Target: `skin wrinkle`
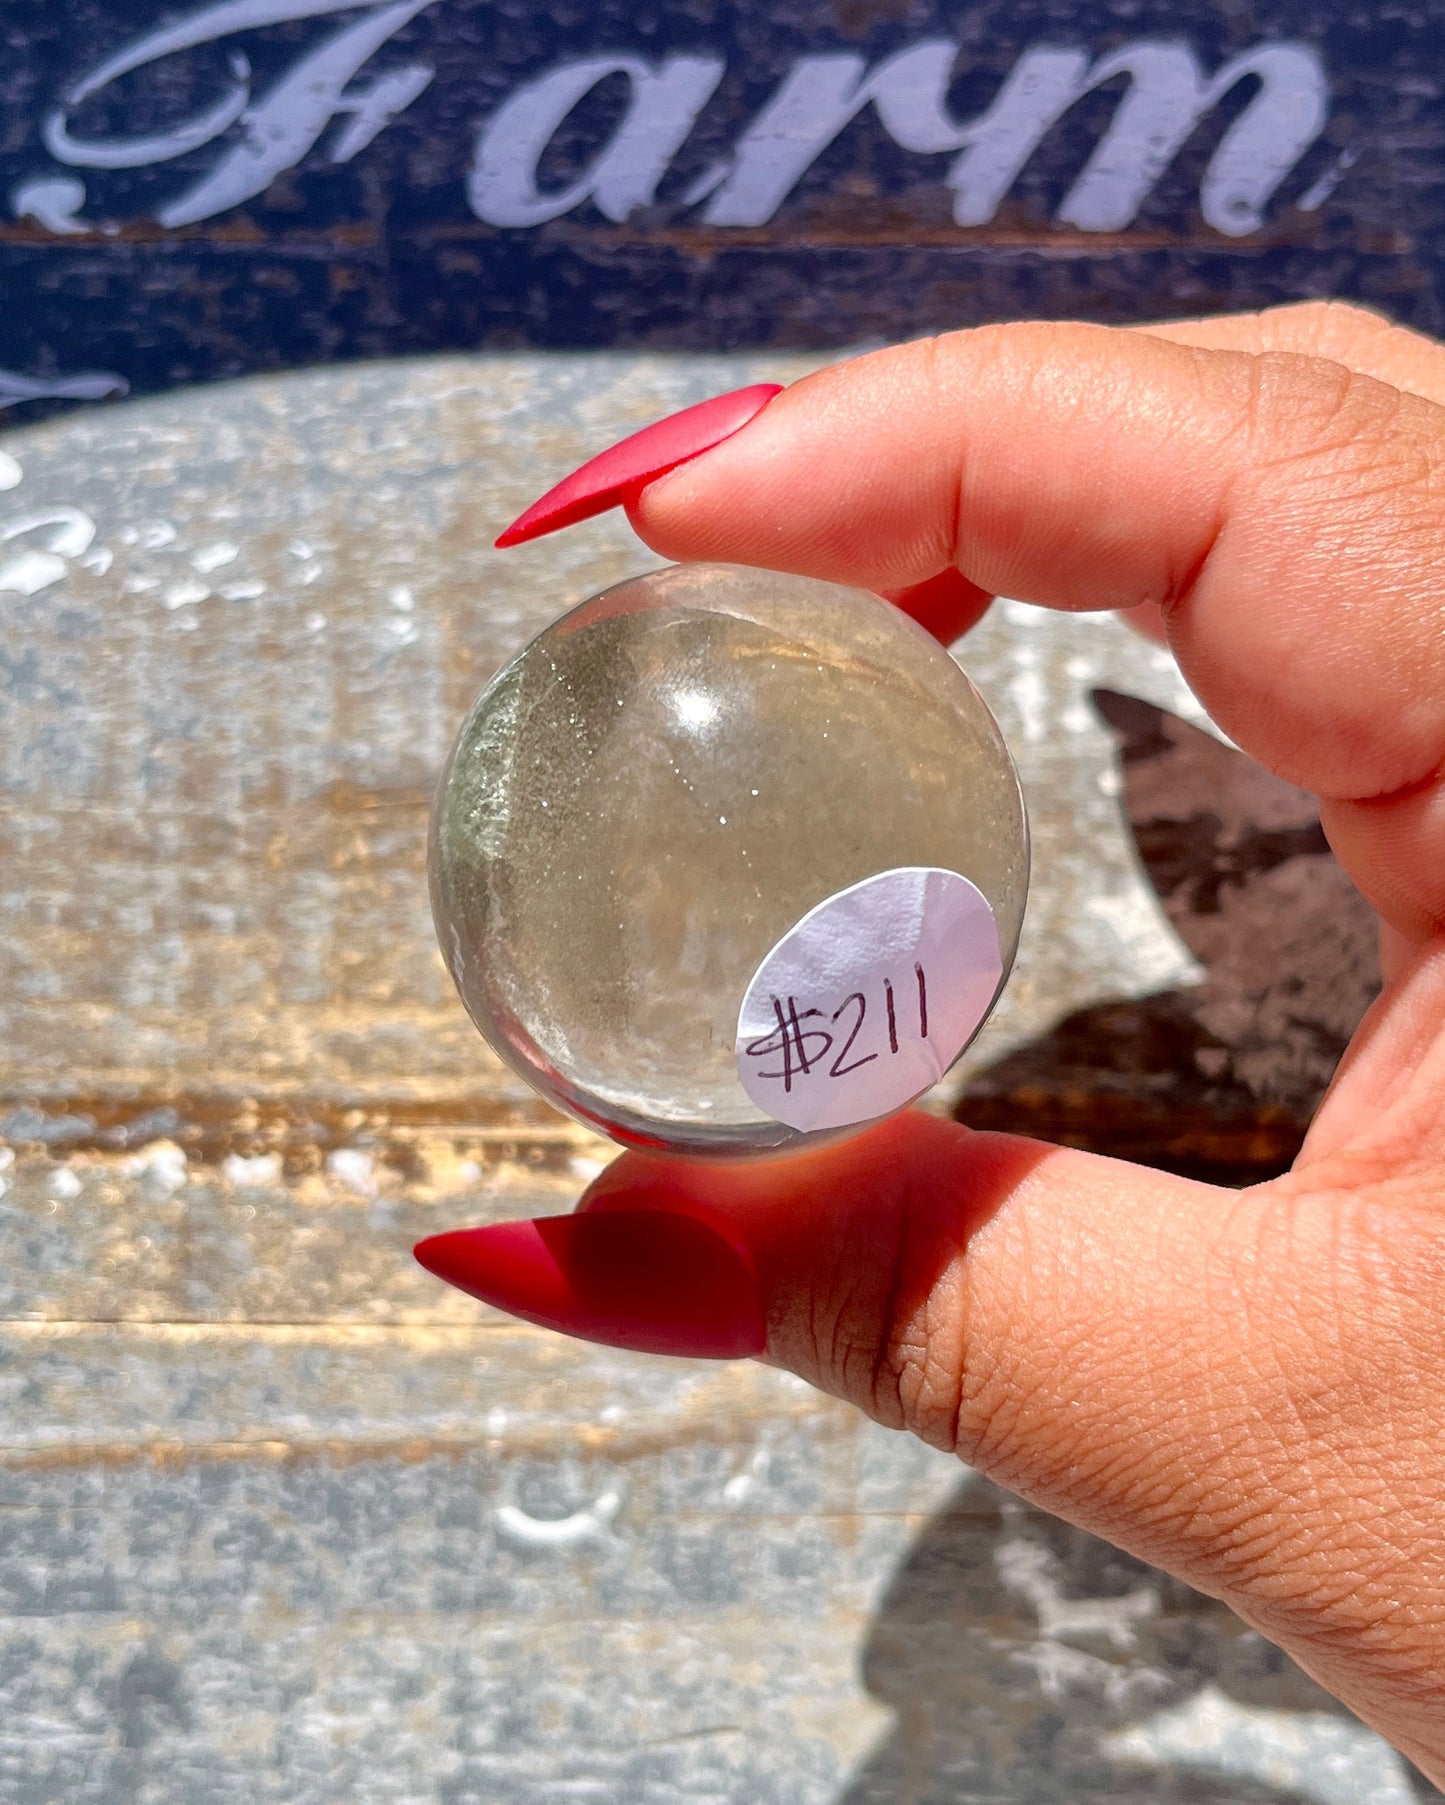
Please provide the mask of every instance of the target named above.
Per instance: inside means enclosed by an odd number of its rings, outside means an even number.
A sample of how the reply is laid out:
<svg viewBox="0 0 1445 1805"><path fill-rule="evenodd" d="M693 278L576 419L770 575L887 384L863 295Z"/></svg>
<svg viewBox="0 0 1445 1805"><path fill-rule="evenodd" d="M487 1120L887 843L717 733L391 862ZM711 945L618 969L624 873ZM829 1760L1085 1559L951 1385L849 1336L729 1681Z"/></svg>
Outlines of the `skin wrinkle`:
<svg viewBox="0 0 1445 1805"><path fill-rule="evenodd" d="M949 1377L949 1364L941 1357L937 1336L930 1334L926 1321L918 1334L901 1341L897 1358L899 1374L898 1391L904 1403L903 1418L921 1439L945 1452L955 1452L958 1386L956 1365Z"/></svg>
<svg viewBox="0 0 1445 1805"><path fill-rule="evenodd" d="M825 1353L823 1322L827 1320L829 1336L837 1336L838 1318L826 1306L826 1288L816 1280L800 1292L783 1290L777 1283L767 1287L779 1308L770 1314L768 1342L770 1360L785 1369L794 1368L809 1377L826 1374L829 1369ZM825 1381L819 1376L814 1382L822 1385ZM801 1321L794 1320L801 1313Z"/></svg>
<svg viewBox="0 0 1445 1805"><path fill-rule="evenodd" d="M1413 399L1370 376L1361 377L1326 359L1272 351L1260 357L1240 359L1250 377L1244 402L1243 430L1248 446L1248 495L1243 496L1244 472L1235 472L1221 501L1221 515L1229 518L1232 540L1278 535L1280 521L1292 513L1312 522L1336 563L1348 560L1361 536L1360 504L1369 498L1414 500L1428 471L1439 465L1419 446L1391 442L1390 434ZM1175 612L1205 588L1210 559L1202 559L1190 591L1172 598L1165 612ZM1386 478L1380 472L1382 442L1389 447L1398 470ZM1420 780L1415 772L1405 782L1369 792L1374 795L1394 794ZM1419 528L1438 540L1443 526L1438 515ZM1310 492L1316 485L1326 491L1332 504L1322 511ZM1264 454L1259 447L1284 441L1276 455ZM1357 474L1343 485L1342 471L1351 466ZM1436 770L1442 761L1438 752L1427 768ZM1217 531L1211 553L1219 549L1222 537ZM1378 557L1368 567L1378 578ZM1403 529L1392 519L1395 537ZM1416 412L1429 404L1415 401Z"/></svg>
<svg viewBox="0 0 1445 1805"><path fill-rule="evenodd" d="M950 509L941 523L942 555L937 570L952 566L964 574L960 554L963 513L963 496L967 478L968 461L966 451L961 449L956 481L946 487ZM923 341L930 386L940 388L946 387L947 373L943 370L939 338L933 336ZM925 575L936 574L932 570Z"/></svg>
<svg viewBox="0 0 1445 1805"><path fill-rule="evenodd" d="M1017 1410L1017 1399L1012 1396L1006 1383L1000 1386L996 1361L985 1365L985 1342L983 1337L968 1337L965 1333L959 1379L959 1401L953 1429L953 1450L966 1465L989 1471L985 1456L990 1437L996 1435L999 1445L1007 1445L1010 1438L1001 1420L1005 1408L1011 1404Z"/></svg>
<svg viewBox="0 0 1445 1805"><path fill-rule="evenodd" d="M1144 596L1143 601L1159 607L1167 635L1169 622L1197 592L1211 566L1217 563L1235 501L1237 478L1232 473L1222 486L1210 526L1198 541L1197 548L1179 569L1168 576L1159 594Z"/></svg>
<svg viewBox="0 0 1445 1805"><path fill-rule="evenodd" d="M1288 1435L1278 1451L1268 1448L1254 1464L1265 1469L1293 1471L1293 1467L1313 1439L1313 1430L1298 1411L1292 1425L1294 1435ZM1261 1383L1271 1387L1276 1378L1264 1367L1256 1374L1248 1375L1235 1387L1244 1398L1255 1392ZM1277 1547L1277 1534L1268 1523L1260 1523L1259 1530L1261 1558L1273 1558ZM1230 1535L1230 1543L1236 1552L1236 1558L1247 1562L1254 1551L1236 1526ZM1299 1501L1287 1491L1278 1499L1285 1512L1293 1514ZM1275 1347L1275 1370L1288 1379L1288 1364ZM1235 1406L1229 1406L1230 1426L1236 1426L1244 1414ZM1217 1535L1222 1526L1217 1512L1210 1532ZM1245 1447L1249 1436L1257 1434L1257 1426L1245 1434ZM1267 1264L1272 1256L1266 1253L1257 1257ZM1248 1513L1244 1522L1254 1523L1254 1513ZM1228 1438L1238 1440L1238 1430ZM1295 1332L1295 1324L1292 1320L1289 1332ZM1127 1471L1127 1464L1123 1464L1118 1471ZM1288 1241L1288 1224L1283 1225ZM1220 1436L1226 1435L1220 1425Z"/></svg>
<svg viewBox="0 0 1445 1805"><path fill-rule="evenodd" d="M1385 1692L1392 1709L1418 1701L1430 1706L1438 1722L1439 1681L1421 1676L1416 1649L1383 1634L1386 1626L1379 1618L1340 1626L1338 1604L1357 1604L1358 1594L1339 1596L1327 1590L1277 1604L1252 1584L1240 1595L1250 1600L1246 1606L1234 1605L1240 1616L1274 1642L1286 1641L1299 1665L1338 1695L1341 1689L1337 1676L1343 1650L1347 1667L1364 1669ZM1396 1733L1395 1740L1408 1751L1411 1741L1428 1775L1437 1746Z"/></svg>
<svg viewBox="0 0 1445 1805"><path fill-rule="evenodd" d="M1070 1349L1055 1338L1045 1354L1050 1372L1050 1388L1025 1390L1024 1374L1002 1366L1000 1396L985 1417L976 1405L966 1458L989 1469L1020 1490L1027 1484L1054 1492L1066 1486L1076 1504L1106 1491L1098 1477L1133 1465L1137 1440L1128 1423L1101 1414L1097 1402L1097 1367L1110 1365L1105 1355L1092 1362L1093 1374L1082 1383L1077 1361L1070 1361ZM1047 1437L1029 1427L1030 1417L1057 1425ZM1040 1364L1041 1349L1031 1349L1032 1364ZM1028 1465L1020 1464L1020 1452L1028 1453Z"/></svg>
<svg viewBox="0 0 1445 1805"><path fill-rule="evenodd" d="M912 1321L899 1325L898 1312L907 1256L907 1242L914 1214L906 1197L896 1219L897 1231L893 1239L888 1280L881 1307L881 1332L872 1338L871 1355L868 1340L860 1338L855 1348L865 1358L868 1377L862 1395L877 1401L886 1396L894 1407L900 1424L910 1420L903 1392L907 1363L900 1328L906 1333Z"/></svg>
<svg viewBox="0 0 1445 1805"><path fill-rule="evenodd" d="M915 1432L932 1445L954 1450L946 1432L955 1412L946 1388L940 1405L936 1370L945 1356L944 1337L933 1325L944 1318L957 1324L965 1309L958 1276L973 1230L966 1211L950 1207L946 1197L928 1188L925 1174L904 1172L900 1193L903 1203L900 1226L893 1240L874 1360L869 1370L869 1395L881 1393L899 1401L905 1420L917 1425ZM957 1326L948 1343L947 1361L955 1366L954 1383L960 1389L964 1381Z"/></svg>
<svg viewBox="0 0 1445 1805"><path fill-rule="evenodd" d="M1278 1379L1305 1437L1314 1439L1301 1402L1308 1394L1294 1377L1293 1363L1300 1344L1306 1344L1320 1375L1311 1383L1337 1400L1339 1386L1355 1383L1362 1363L1376 1382L1380 1365L1406 1324L1395 1273L1387 1273L1373 1260L1361 1228L1362 1202L1351 1195L1325 1199L1315 1194L1296 1207L1277 1210L1271 1226L1281 1244L1265 1268L1276 1275L1305 1274L1304 1278L1272 1285L1272 1319L1279 1331L1258 1337L1258 1344L1279 1362ZM1315 1414L1337 1426L1341 1418L1338 1401Z"/></svg>
<svg viewBox="0 0 1445 1805"><path fill-rule="evenodd" d="M1378 512L1390 529L1385 545L1399 541L1406 566L1419 565L1416 536L1433 546L1445 530L1445 519L1432 492L1429 518L1401 522L1401 507L1418 516L1422 495L1438 487L1441 458L1398 430L1406 416L1412 429L1420 429L1422 414L1440 410L1369 376L1359 376L1328 360L1273 352L1249 361L1253 370L1249 502L1236 510L1242 525L1252 532L1276 532L1292 508L1315 529L1317 559L1322 553L1337 564L1350 562L1357 544L1372 543L1363 571L1379 582L1379 549L1360 528L1367 523L1360 504L1371 499L1395 504ZM1394 796L1425 780L1445 760L1445 724L1436 722L1437 752L1425 768L1385 789L1362 792L1373 797ZM1275 456L1264 455L1256 447L1283 440L1283 449ZM1316 485L1329 500L1323 509L1311 491ZM1282 492L1266 479L1286 478ZM1438 438L1442 424L1431 420Z"/></svg>
<svg viewBox="0 0 1445 1805"><path fill-rule="evenodd" d="M1222 348L1253 352L1281 348L1341 364L1423 398L1445 402L1445 351L1435 342L1358 304L1332 301L1308 301L1252 313L1142 325L1128 330L1201 349Z"/></svg>
<svg viewBox="0 0 1445 1805"><path fill-rule="evenodd" d="M1240 510L1241 523L1262 536L1266 546L1282 544L1340 583L1339 604L1358 609L1371 590L1397 590L1411 605L1428 602L1429 591L1416 572L1403 582L1401 576L1419 563L1422 545L1436 541L1445 515L1432 499L1426 508L1413 472L1382 472L1377 458L1368 481L1345 471L1338 453L1294 458L1286 468L1250 473L1252 489L1249 505L1260 518ZM1372 658L1391 650L1406 620L1403 616L1395 620L1386 639L1373 638L1368 649ZM1332 497L1326 517L1312 489L1317 486ZM1311 468L1327 455L1333 460L1332 468ZM1420 635L1404 639L1414 655ZM1344 642L1357 655L1365 648L1357 642Z"/></svg>
<svg viewBox="0 0 1445 1805"><path fill-rule="evenodd" d="M1225 1549L1224 1565L1236 1585L1259 1586L1272 1567L1279 1565L1292 1541L1306 1542L1319 1535L1321 1500L1276 1489L1268 1509L1252 1504L1223 1516L1217 1506L1206 1515L1197 1510L1192 1515L1192 1531L1184 1536L1189 1542L1202 1535L1206 1542ZM1100 1458L1102 1450L1096 1446L1091 1461L1070 1460L1070 1487L1073 1500L1084 1502L1086 1518L1089 1504L1100 1493L1118 1498L1134 1491L1140 1462L1130 1457L1127 1445ZM1263 1481L1262 1496L1270 1498L1269 1472L1296 1471L1313 1437L1302 1416L1296 1411L1292 1425L1295 1431L1277 1451L1256 1449L1253 1478ZM1312 1610L1320 1608L1322 1597L1331 1609L1354 1588L1347 1586L1321 1594L1318 1587L1304 1589L1296 1600ZM1274 1390L1283 1383L1282 1367L1264 1381ZM1311 1520L1300 1525L1299 1504L1311 1504ZM1245 1398L1257 1382L1246 1379L1239 1388ZM1287 1591L1273 1600L1278 1609L1291 1601ZM1178 1511L1179 1495L1172 1487L1166 1489ZM1289 1224L1271 1228L1289 1239ZM1249 1413L1238 1408L1230 1413L1237 1421ZM1249 1446L1248 1430L1243 1437L1229 1436ZM1177 1515L1172 1532L1177 1536L1181 1529ZM1150 1515L1148 1500L1138 1500ZM1399 1559L1398 1549L1388 1558Z"/></svg>
<svg viewBox="0 0 1445 1805"><path fill-rule="evenodd" d="M1321 1517L1338 1520L1339 1512L1329 1485L1343 1479L1352 1503L1357 1534L1365 1525L1360 1508L1375 1489L1372 1468L1360 1473L1347 1470L1357 1464L1353 1450L1378 1445L1384 1449L1398 1448L1401 1441L1393 1416L1382 1422L1378 1410L1362 1419L1336 1408L1333 1413L1323 1407L1316 1427L1302 1411L1294 1413L1301 1446L1289 1438L1280 1442L1278 1458L1265 1448L1261 1463L1265 1472L1293 1470L1303 1473L1320 1472L1327 1487L1320 1496L1309 1497L1310 1516L1300 1535L1319 1535ZM1297 1502L1289 1487L1276 1487L1281 1505L1298 1526L1298 1512L1289 1508ZM1349 1347L1344 1348L1344 1363L1352 1368L1357 1364ZM1397 1498L1398 1488L1392 1493L1383 1475L1379 1487L1384 1494ZM1412 1367L1416 1364L1409 1355L1401 1364ZM1348 1467L1343 1475L1338 1470L1343 1461ZM1288 1396L1288 1371L1284 1385ZM1272 1557L1281 1566L1277 1552Z"/></svg>
<svg viewBox="0 0 1445 1805"><path fill-rule="evenodd" d="M814 1284L808 1296L812 1373L839 1376L834 1381L818 1380L843 1398L868 1397L879 1421L898 1428L909 1420L899 1384L886 1384L883 1371L888 1364L905 1257L904 1239L910 1214L906 1198L891 1215L892 1236L888 1253L890 1279L881 1301L878 1296L878 1250L863 1241L839 1248L829 1285ZM861 1381L853 1376L861 1361L867 1376Z"/></svg>
<svg viewBox="0 0 1445 1805"><path fill-rule="evenodd" d="M1038 600L1033 584L1014 578L1021 557L1037 564L1041 549L1057 541L1060 513L1088 521L1087 537L1096 539L1110 511L1113 492L1103 473L1090 463L1076 467L1067 507L1039 506L1028 478L1022 471L1014 506L1008 514L1001 513L997 493L989 506L981 505L978 488L963 518L964 531L978 521L973 544L962 546L965 574L983 587ZM1154 396L1142 401L1128 386L1112 382L1094 354L1083 369L1066 369L1057 359L1020 362L1019 350L1038 337L1036 329L987 328L1001 352L992 361L1003 378L996 384L1036 431L1029 409L1050 421L1052 435L1063 441L1072 422L1103 413L1101 428L1127 436L1137 429L1140 406L1147 412L1154 407ZM1093 611L1139 598L1133 589L1127 597L1107 595L1095 579L1081 593L1056 593L1053 604L1075 610ZM1112 551L1133 543L1132 528L1121 521L1113 545L1094 560L1096 567L1107 569ZM1103 329L1073 326L1065 329L1095 353ZM1071 536L1070 563L1085 535L1081 527ZM989 370L986 364L978 388L987 389ZM987 447L998 462L1001 447ZM1081 487L1091 504L1082 506ZM1007 455L1019 455L1011 445Z"/></svg>
<svg viewBox="0 0 1445 1805"><path fill-rule="evenodd" d="M955 1251L936 1280L926 1287L922 1299L909 1313L907 1329L901 1342L904 1364L899 1393L910 1376L913 1382L912 1395L905 1402L905 1420L920 1425L921 1438L948 1452L956 1452L964 1354L960 1326L962 1319L959 1276L961 1256Z"/></svg>
<svg viewBox="0 0 1445 1805"><path fill-rule="evenodd" d="M833 1288L820 1294L829 1300L823 1314L827 1324L827 1334L818 1334L816 1371L839 1376L841 1383L834 1386L839 1396L850 1400L860 1395L853 1375L861 1360L865 1369L873 1360L874 1311L870 1303L862 1312L857 1307L858 1298L872 1290L872 1273L865 1268L854 1277L844 1262L838 1262ZM882 1410L884 1393L866 1392L880 1412L879 1420L891 1427L903 1427L907 1421L899 1400L891 1411ZM864 1332L858 1332L861 1317Z"/></svg>
<svg viewBox="0 0 1445 1805"><path fill-rule="evenodd" d="M1363 434L1376 446L1398 421L1405 398L1397 388L1351 370L1335 360L1291 351L1269 350L1245 359L1251 373L1247 419L1250 468L1264 473L1288 469L1345 452L1358 452ZM1278 454L1269 448L1279 442Z"/></svg>
<svg viewBox="0 0 1445 1805"><path fill-rule="evenodd" d="M1248 442L1250 434L1250 398L1255 380L1253 360L1239 358L1237 372L1244 386L1235 412L1221 416L1209 404L1217 400L1219 358L1213 358L1214 381L1206 377L1206 361L1200 353L1190 352L1185 367L1193 371L1195 395L1188 410L1181 404L1175 409L1174 434L1198 434L1202 415L1208 419L1214 442L1214 463L1226 474L1217 483L1214 504L1191 541L1184 563L1170 566L1158 593L1140 598L1159 607L1166 621L1193 593L1204 574L1215 560L1227 526L1234 514L1238 478L1227 452L1232 440Z"/></svg>
<svg viewBox="0 0 1445 1805"><path fill-rule="evenodd" d="M949 1400L945 1413L946 1423L946 1440L940 1444L948 1452L959 1454L962 1418L965 1405L965 1384L967 1339L966 1332L958 1334L959 1352L954 1362L951 1377L946 1366L945 1375L940 1389ZM958 1321L960 1325L966 1320L960 1310Z"/></svg>
<svg viewBox="0 0 1445 1805"><path fill-rule="evenodd" d="M967 1465L1001 1472L1002 1456L993 1454L1018 1442L1017 1425L1029 1405L1028 1392L1009 1354L1016 1337L1007 1331L990 1339L963 1333L958 1409L953 1446ZM1034 1254L1027 1243L1027 1215L1015 1212L1007 1223L991 1222L972 1241L974 1251L991 1236L994 1244L988 1270L1012 1282L993 1299L977 1296L977 1283L966 1274L968 1302L962 1312L963 1325L971 1318L1024 1324L1037 1316L1017 1295L1017 1287L1038 1271ZM996 1244L1001 1239L1015 1244L1001 1249Z"/></svg>

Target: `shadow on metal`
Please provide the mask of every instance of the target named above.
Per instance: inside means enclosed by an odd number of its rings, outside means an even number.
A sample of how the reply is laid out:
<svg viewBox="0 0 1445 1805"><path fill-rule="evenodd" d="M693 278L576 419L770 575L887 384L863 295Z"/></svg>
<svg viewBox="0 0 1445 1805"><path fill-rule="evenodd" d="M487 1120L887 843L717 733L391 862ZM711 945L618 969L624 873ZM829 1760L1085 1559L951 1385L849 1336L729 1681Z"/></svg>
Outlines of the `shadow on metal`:
<svg viewBox="0 0 1445 1805"><path fill-rule="evenodd" d="M896 1715L893 1729L836 1805L1168 1805L1422 1805L1442 1797L1282 1654L1217 1603L981 1480L970 1480L925 1530L884 1596L864 1651L861 1674L868 1692Z"/></svg>
<svg viewBox="0 0 1445 1805"><path fill-rule="evenodd" d="M1273 776L1236 750L1152 704L1108 690L1094 690L1092 700L1119 740L1125 808L1140 863L1175 931L1205 971L1201 984L1084 1008L970 1081L955 1112L972 1127L1015 1132L1153 1165L1201 1180L1238 1185L1261 1181L1288 1168L1354 1028L1379 987L1375 919L1327 847L1314 798Z"/></svg>

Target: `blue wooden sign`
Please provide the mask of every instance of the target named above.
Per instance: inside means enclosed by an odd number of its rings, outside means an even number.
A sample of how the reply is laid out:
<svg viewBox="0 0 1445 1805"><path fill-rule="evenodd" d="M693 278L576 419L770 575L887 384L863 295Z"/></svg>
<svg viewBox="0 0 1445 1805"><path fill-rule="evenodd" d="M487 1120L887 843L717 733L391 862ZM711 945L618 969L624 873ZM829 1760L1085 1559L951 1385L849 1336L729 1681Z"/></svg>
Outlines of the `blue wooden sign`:
<svg viewBox="0 0 1445 1805"><path fill-rule="evenodd" d="M843 345L1018 315L1131 319L1331 295L1355 296L1429 329L1445 326L1444 4L1359 7L1316 0L982 0L962 7L937 0L601 0L217 0L181 8L144 0L7 0L0 182L7 304L0 322L0 401L24 409L317 360L477 347L641 345L676 348Z"/></svg>

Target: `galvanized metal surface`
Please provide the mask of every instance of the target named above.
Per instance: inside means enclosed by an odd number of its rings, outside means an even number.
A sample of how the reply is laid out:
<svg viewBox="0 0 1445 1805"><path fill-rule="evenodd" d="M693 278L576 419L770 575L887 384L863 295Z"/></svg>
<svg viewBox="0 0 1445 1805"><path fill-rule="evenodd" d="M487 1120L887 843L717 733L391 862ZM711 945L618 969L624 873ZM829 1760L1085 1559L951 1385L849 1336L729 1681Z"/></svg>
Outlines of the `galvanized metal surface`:
<svg viewBox="0 0 1445 1805"><path fill-rule="evenodd" d="M231 1801L805 1805L1037 1805L1054 1799L1396 1805L1435 1796L1296 1671L1220 1609L768 1369L632 1359L522 1329L435 1285L408 1261L409 1242L435 1226L568 1207L608 1150L536 1104L471 1034L434 955L422 878L426 797L453 724L491 669L566 602L649 561L615 519L500 559L486 548L498 525L588 449L688 399L802 366L763 359L580 358L453 360L293 377L92 415L10 437L0 509L0 1225L0 1799L189 1805ZM939 1104L1070 1132L1114 1111L1147 1156L1248 1165L1281 1156L1371 985L1359 917L1328 871L1298 793L1268 787L1204 730L1169 661L1108 622L1004 605L964 648L1019 754L1035 822L1037 889L1008 1002ZM1106 1051L1120 1010L1189 1027L1133 1068ZM1207 1120L1223 1100L1236 1113L1228 1147L1161 1145L1159 1123ZM1145 716L1089 701L1098 687L1153 703Z"/></svg>

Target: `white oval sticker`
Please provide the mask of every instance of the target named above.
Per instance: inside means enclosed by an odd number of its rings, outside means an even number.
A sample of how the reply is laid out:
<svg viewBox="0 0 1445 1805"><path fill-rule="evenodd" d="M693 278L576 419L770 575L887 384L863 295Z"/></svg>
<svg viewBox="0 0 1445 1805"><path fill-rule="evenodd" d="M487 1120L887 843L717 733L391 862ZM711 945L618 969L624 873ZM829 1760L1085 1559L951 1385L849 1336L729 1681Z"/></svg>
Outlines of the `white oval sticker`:
<svg viewBox="0 0 1445 1805"><path fill-rule="evenodd" d="M877 874L820 902L778 941L759 966L743 999L737 1027L736 1064L746 1094L772 1118L802 1131L843 1127L879 1118L915 1100L948 1070L983 1020L998 989L1003 970L996 924L989 902L971 881L950 869L908 867Z"/></svg>

